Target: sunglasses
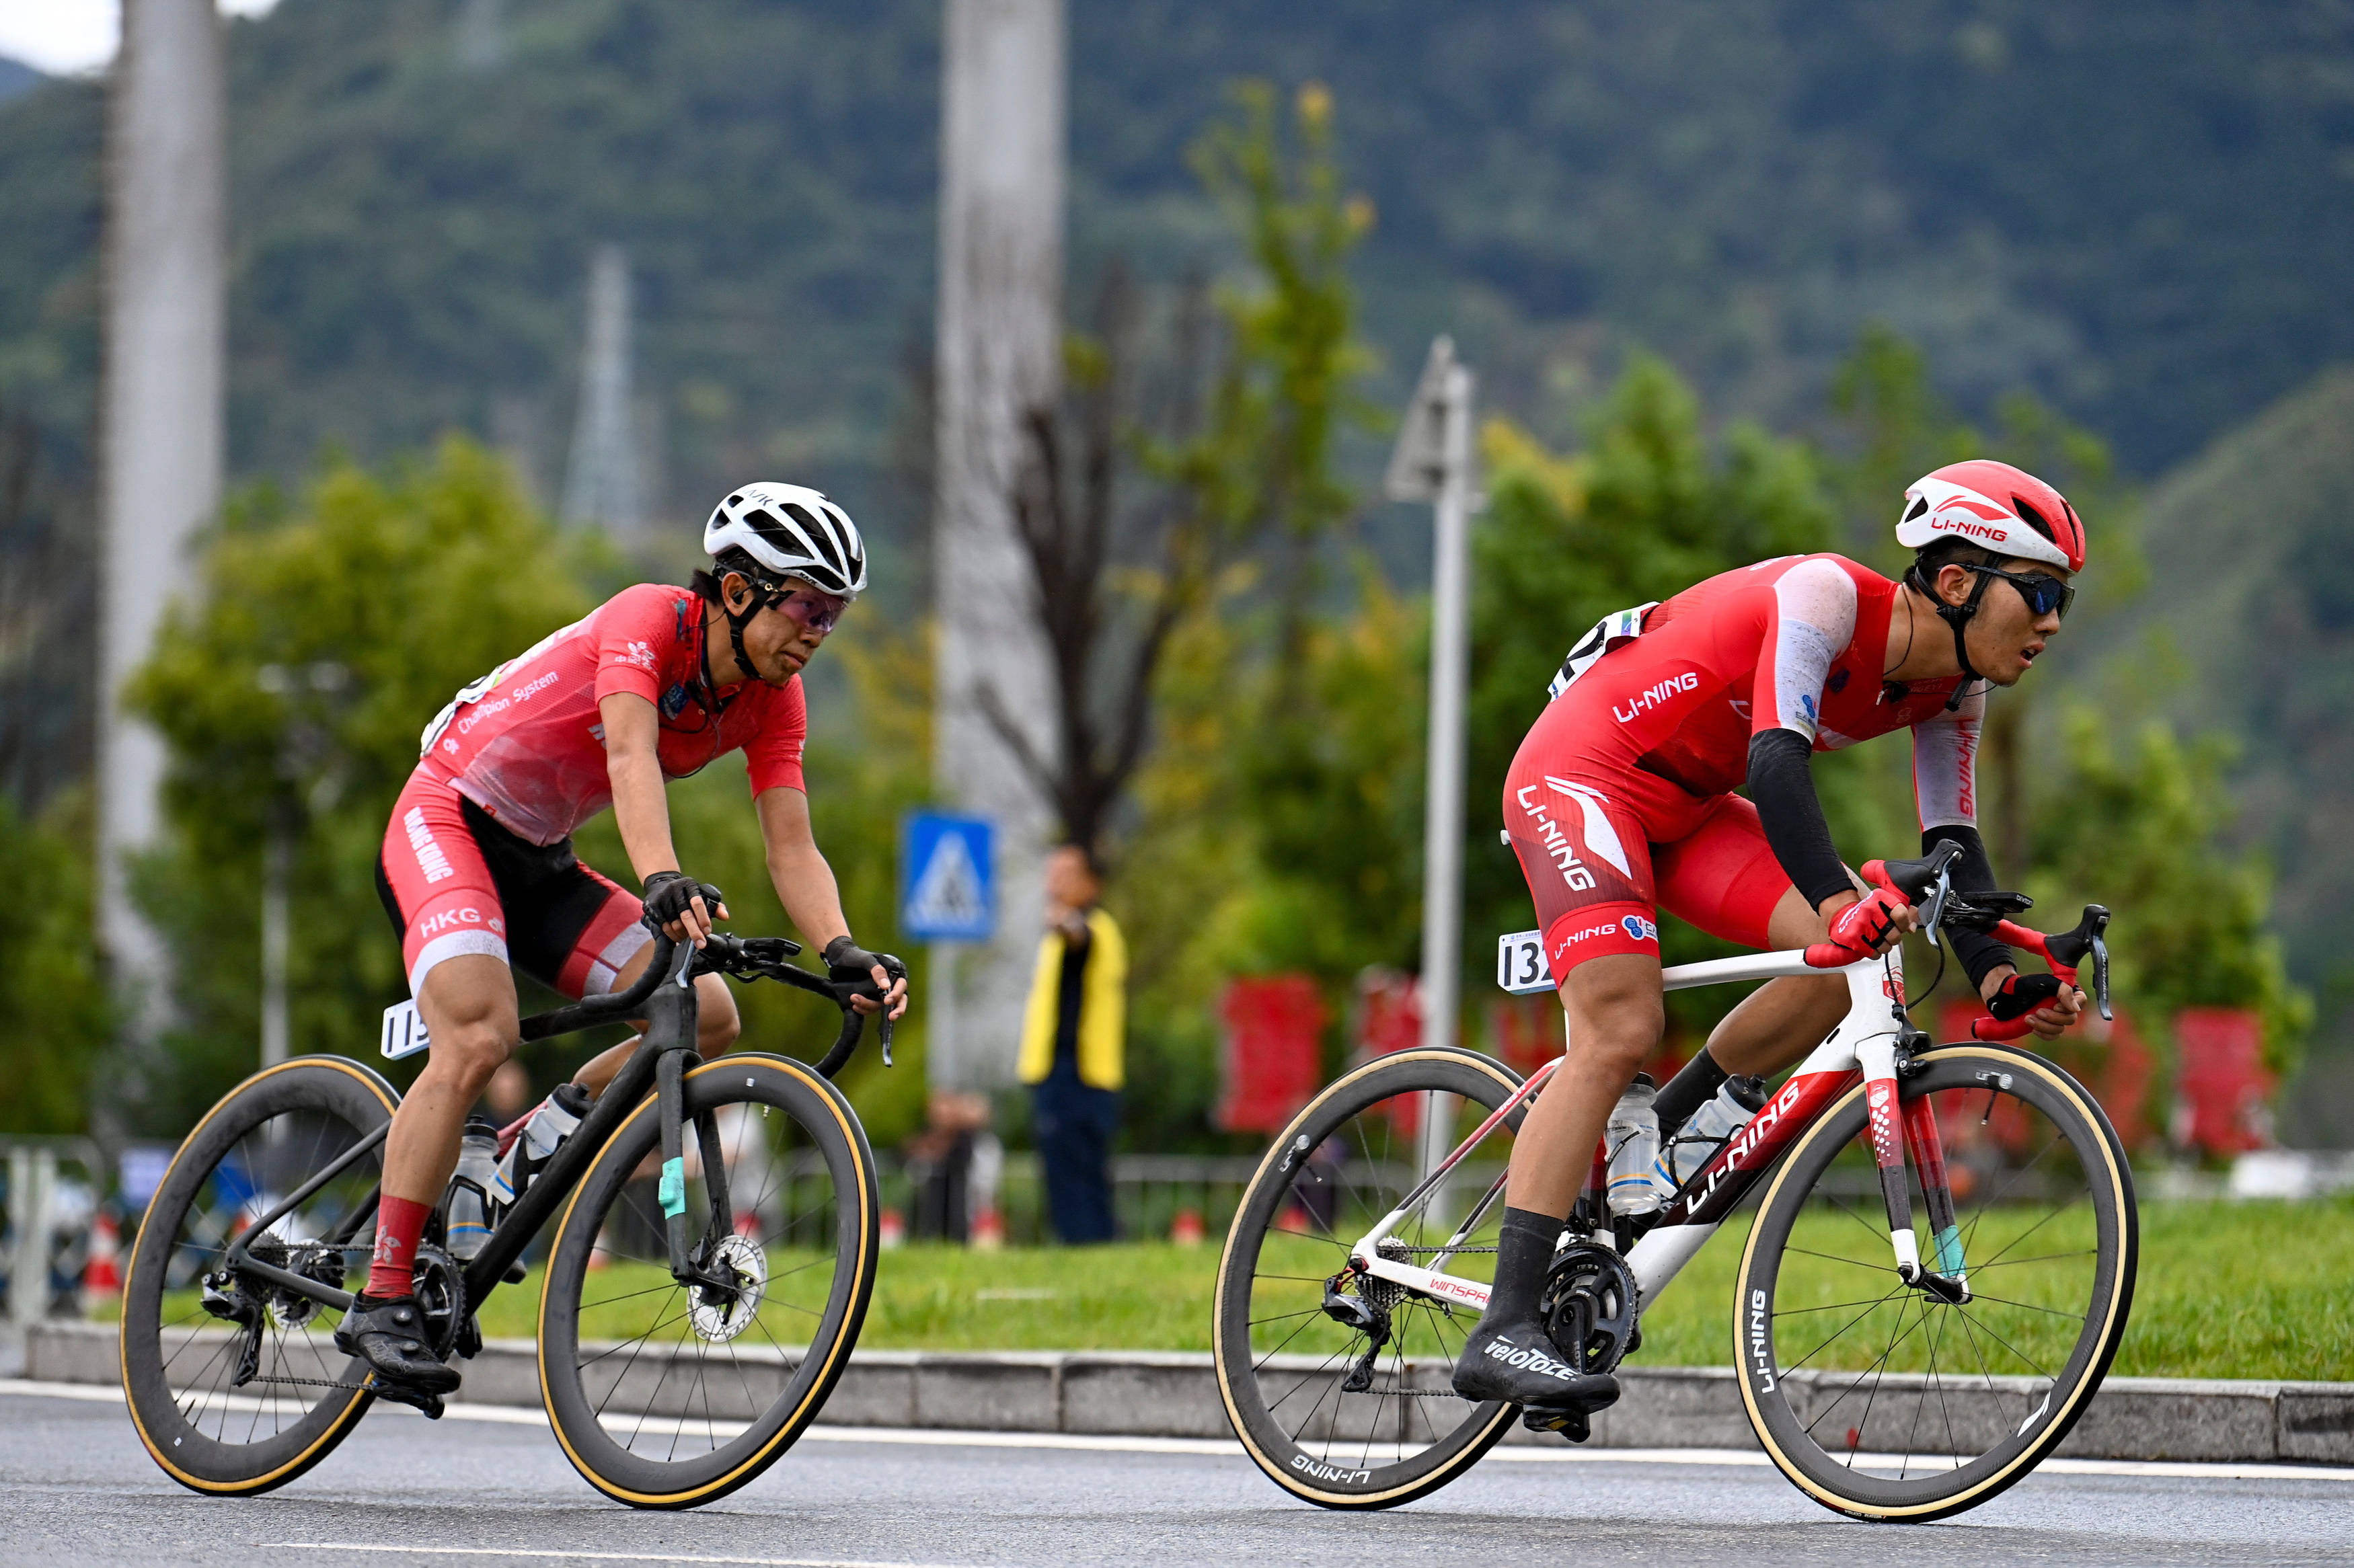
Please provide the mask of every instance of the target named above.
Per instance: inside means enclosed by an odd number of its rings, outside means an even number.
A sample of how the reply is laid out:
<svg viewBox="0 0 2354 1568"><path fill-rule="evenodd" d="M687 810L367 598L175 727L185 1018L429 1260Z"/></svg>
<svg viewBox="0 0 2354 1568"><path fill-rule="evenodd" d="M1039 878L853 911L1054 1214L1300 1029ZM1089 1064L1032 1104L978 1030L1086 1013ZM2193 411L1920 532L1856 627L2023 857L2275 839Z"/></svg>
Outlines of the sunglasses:
<svg viewBox="0 0 2354 1568"><path fill-rule="evenodd" d="M764 601L765 608L779 609L809 630L822 634L830 632L852 601L847 598L832 595L807 587L798 587L779 591L771 591Z"/></svg>
<svg viewBox="0 0 2354 1568"><path fill-rule="evenodd" d="M2040 618L2055 613L2064 621L2076 596L2075 588L2044 573L2020 574L2004 571L1988 566L1978 565L1969 568L1981 574L1999 578L2012 584L2034 616Z"/></svg>

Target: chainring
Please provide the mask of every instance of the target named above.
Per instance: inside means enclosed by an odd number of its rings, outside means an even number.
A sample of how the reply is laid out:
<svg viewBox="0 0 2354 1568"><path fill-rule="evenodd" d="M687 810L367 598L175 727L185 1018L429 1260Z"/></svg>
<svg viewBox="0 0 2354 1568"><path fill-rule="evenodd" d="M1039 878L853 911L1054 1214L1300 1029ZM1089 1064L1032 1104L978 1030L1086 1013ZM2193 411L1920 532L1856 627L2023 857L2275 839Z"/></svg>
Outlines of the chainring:
<svg viewBox="0 0 2354 1568"><path fill-rule="evenodd" d="M1616 1252L1592 1243L1575 1244L1555 1257L1539 1298L1538 1317L1559 1353L1585 1374L1610 1372L1639 1342L1639 1287L1626 1262Z"/></svg>
<svg viewBox="0 0 2354 1568"><path fill-rule="evenodd" d="M416 1252L412 1273L416 1298L425 1321L422 1337L436 1358L447 1361L457 1348L461 1331L469 1323L462 1269L444 1250L429 1245L420 1245Z"/></svg>

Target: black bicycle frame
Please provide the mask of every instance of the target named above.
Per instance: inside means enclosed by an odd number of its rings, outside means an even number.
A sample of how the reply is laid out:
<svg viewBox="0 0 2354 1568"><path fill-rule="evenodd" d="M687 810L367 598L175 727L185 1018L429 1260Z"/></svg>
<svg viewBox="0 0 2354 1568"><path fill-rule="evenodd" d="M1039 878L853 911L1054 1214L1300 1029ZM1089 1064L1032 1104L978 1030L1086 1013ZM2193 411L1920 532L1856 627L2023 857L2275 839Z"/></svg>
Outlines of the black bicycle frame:
<svg viewBox="0 0 2354 1568"><path fill-rule="evenodd" d="M584 1175L588 1165L651 1086L657 1090L665 1172L683 1172L684 1068L695 1049L699 1009L694 985L698 948L656 934L657 951L644 976L626 991L576 1003L522 1021L523 1039L546 1038L622 1016L643 1003L646 1026L642 1042L579 1125L505 1215L463 1271L465 1308L471 1314L487 1298ZM367 1152L383 1145L390 1123L368 1133L245 1229L225 1252L225 1262L238 1271L340 1310L349 1310L355 1295L250 1257L250 1243ZM726 1234L733 1217L715 1125L697 1118L697 1137L715 1235ZM678 1281L734 1289L734 1279L708 1276L692 1255L693 1241L682 1195L675 1210L665 1201L671 1266ZM845 1025L844 1039L854 1046L857 1031L854 1012ZM375 1208L380 1189L363 1202L359 1213ZM845 1054L839 1042L828 1060Z"/></svg>

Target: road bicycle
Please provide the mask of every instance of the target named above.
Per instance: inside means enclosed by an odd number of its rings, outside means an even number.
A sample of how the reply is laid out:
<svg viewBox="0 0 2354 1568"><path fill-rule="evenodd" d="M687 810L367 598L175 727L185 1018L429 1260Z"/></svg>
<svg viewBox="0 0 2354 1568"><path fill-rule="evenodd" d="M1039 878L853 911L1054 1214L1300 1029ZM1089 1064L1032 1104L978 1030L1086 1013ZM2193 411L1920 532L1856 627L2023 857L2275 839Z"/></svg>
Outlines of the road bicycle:
<svg viewBox="0 0 2354 1568"><path fill-rule="evenodd" d="M2128 1320L2138 1248L2132 1172L2114 1130L2093 1096L2052 1061L2011 1044L2029 1025L1978 1018L1970 1040L1937 1044L1910 1022L1900 962L1890 957L1844 967L1851 1010L1746 1123L1679 1182L1656 1216L1614 1220L1603 1197L1605 1150L1566 1225L1540 1302L1556 1351L1584 1372L1609 1372L1640 1346L1642 1315L1761 1183L1736 1271L1730 1327L1743 1407L1764 1449L1787 1478L1828 1508L1863 1520L1926 1521L1981 1504L2025 1476L2065 1437L2101 1383ZM1512 1135L1560 1059L1527 1076L1472 1050L1416 1048L1370 1060L1323 1090L1286 1127L1246 1190L1223 1252L1215 1298L1214 1364L1232 1427L1259 1467L1292 1494L1333 1509L1386 1508L1425 1496L1459 1476L1507 1434L1517 1408L1455 1398L1452 1366L1485 1303ZM1868 863L1865 876L1920 906L1927 933L1977 928L2037 954L2071 985L2088 958L2101 1014L2109 1015L2105 910L2089 906L2075 930L2047 937L2011 921L2032 902L2020 894L1957 892L1950 885L1951 844L1928 859ZM1678 966L1662 973L1667 989L1815 973L1799 949ZM1551 990L1538 937L1505 938L1508 990Z"/></svg>
<svg viewBox="0 0 2354 1568"><path fill-rule="evenodd" d="M557 1440L580 1474L607 1496L643 1509L680 1509L716 1500L760 1476L811 1423L840 1375L867 1311L876 1267L878 1198L874 1160L858 1118L831 1081L857 1050L864 1023L852 998L877 994L871 981L838 985L789 963L798 943L714 934L702 948L656 934L647 971L627 990L524 1020L525 1040L545 1039L628 1017L645 1019L644 1044L467 1261L450 1255L444 1213L429 1220L414 1274L431 1347L445 1359L480 1351L479 1308L498 1287L524 1280L523 1254L553 1219L537 1315L539 1386ZM125 1284L121 1352L122 1382L140 1439L169 1476L200 1493L249 1496L288 1484L326 1457L380 1396L440 1413L440 1400L382 1383L366 1362L335 1351L332 1333L369 1266L385 1137L400 1097L377 1072L344 1056L306 1054L254 1075L212 1108L179 1149L142 1223ZM818 1064L747 1051L703 1061L696 1053L696 975L775 980L826 997L843 1010L842 1032Z"/></svg>

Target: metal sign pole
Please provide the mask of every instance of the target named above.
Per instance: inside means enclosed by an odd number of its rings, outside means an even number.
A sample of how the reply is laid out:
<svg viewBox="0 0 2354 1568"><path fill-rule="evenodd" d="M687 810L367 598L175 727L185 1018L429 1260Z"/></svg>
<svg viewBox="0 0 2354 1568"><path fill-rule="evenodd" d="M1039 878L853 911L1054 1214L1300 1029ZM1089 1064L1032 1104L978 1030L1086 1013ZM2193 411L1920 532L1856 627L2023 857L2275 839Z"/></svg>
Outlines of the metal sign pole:
<svg viewBox="0 0 2354 1568"><path fill-rule="evenodd" d="M1431 663L1426 769L1424 914L1420 987L1423 1046L1442 1049L1454 1044L1459 998L1461 895L1469 623L1469 526L1470 514L1482 499L1476 493L1473 443L1473 376L1455 359L1450 339L1436 339L1392 462L1387 489L1394 500L1430 500L1435 505ZM1426 1175L1445 1159L1453 1145L1454 1097L1432 1094L1423 1118L1419 1167ZM1443 1210L1443 1197L1433 1194L1432 1213Z"/></svg>

